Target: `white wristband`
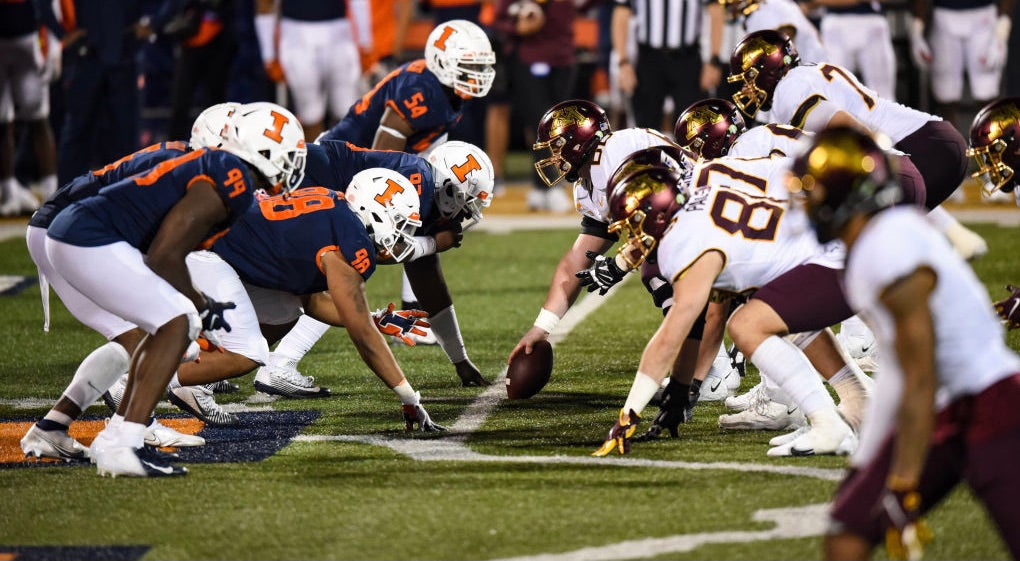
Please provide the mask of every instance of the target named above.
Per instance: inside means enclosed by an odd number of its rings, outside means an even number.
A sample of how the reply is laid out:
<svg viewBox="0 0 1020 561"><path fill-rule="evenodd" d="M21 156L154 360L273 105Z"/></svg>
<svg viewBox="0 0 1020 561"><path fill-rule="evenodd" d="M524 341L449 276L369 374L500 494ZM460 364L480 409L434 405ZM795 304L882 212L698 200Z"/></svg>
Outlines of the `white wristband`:
<svg viewBox="0 0 1020 561"><path fill-rule="evenodd" d="M560 317L553 312L544 308L540 312L533 325L542 329L549 333L553 331L560 320Z"/></svg>
<svg viewBox="0 0 1020 561"><path fill-rule="evenodd" d="M398 396L402 404L407 405L415 405L419 403L420 395L416 392L405 378L401 383L392 389Z"/></svg>
<svg viewBox="0 0 1020 561"><path fill-rule="evenodd" d="M397 138L404 139L408 138L404 134L397 130L393 128L380 124L377 130L388 134Z"/></svg>
<svg viewBox="0 0 1020 561"><path fill-rule="evenodd" d="M1011 19L1009 15L1004 14L1000 14L996 20L995 31L996 38L1000 41L1008 41L1011 29Z"/></svg>
<svg viewBox="0 0 1020 561"><path fill-rule="evenodd" d="M254 17L254 22L260 55L263 59L263 63L267 64L277 58L275 44L276 14L259 14Z"/></svg>
<svg viewBox="0 0 1020 561"><path fill-rule="evenodd" d="M418 259L425 256L435 254L437 249L437 245L435 239L430 236L414 236L413 239L414 249L412 254L411 261Z"/></svg>

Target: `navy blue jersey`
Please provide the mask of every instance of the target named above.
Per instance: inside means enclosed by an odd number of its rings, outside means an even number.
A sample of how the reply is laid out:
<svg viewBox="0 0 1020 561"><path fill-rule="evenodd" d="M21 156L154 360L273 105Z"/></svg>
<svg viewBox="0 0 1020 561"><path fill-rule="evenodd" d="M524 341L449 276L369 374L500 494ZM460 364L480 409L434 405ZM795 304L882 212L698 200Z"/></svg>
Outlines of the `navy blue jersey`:
<svg viewBox="0 0 1020 561"><path fill-rule="evenodd" d="M431 165L420 157L402 152L364 149L347 142L333 141L321 141L316 144L308 144L305 174L301 187L321 186L338 191L345 191L356 173L373 168L383 168L395 171L408 178L415 187L420 199L420 210L421 220L425 222L431 217L439 214L433 207L435 182Z"/></svg>
<svg viewBox="0 0 1020 561"><path fill-rule="evenodd" d="M322 187L309 187L294 191L286 199L281 196L268 198L251 207L226 235L215 242L211 249L231 265L244 281L253 285L295 294L310 294L327 290L327 282L320 261L326 252L338 250L344 259L367 280L375 270L376 249L363 224L349 207L341 193Z"/></svg>
<svg viewBox="0 0 1020 561"><path fill-rule="evenodd" d="M434 140L454 126L462 117L462 101L443 87L436 76L426 68L424 59L405 64L389 74L350 108L343 120L322 136L322 140L337 140L348 141L360 147L371 147L386 107L390 107L402 116L415 131L407 140L405 152L418 153L428 148Z"/></svg>
<svg viewBox="0 0 1020 561"><path fill-rule="evenodd" d="M145 254L159 229L165 216L184 196L191 185L200 179L212 183L228 212L227 219L209 229L204 242L195 249L205 249L251 206L254 200L255 181L246 163L236 156L224 151L199 149L162 163L145 172L124 179L101 189L98 194L73 203L58 215L48 229L48 237L76 246L92 247L125 241Z"/></svg>
<svg viewBox="0 0 1020 561"><path fill-rule="evenodd" d="M281 17L301 21L324 21L336 19L344 19L346 15L346 0L282 0L280 7Z"/></svg>
<svg viewBox="0 0 1020 561"><path fill-rule="evenodd" d="M186 142L175 141L155 144L124 157L100 169L82 174L61 187L32 215L28 225L46 229L59 212L74 202L95 195L103 188L135 174L148 170L158 164L185 154L189 150Z"/></svg>

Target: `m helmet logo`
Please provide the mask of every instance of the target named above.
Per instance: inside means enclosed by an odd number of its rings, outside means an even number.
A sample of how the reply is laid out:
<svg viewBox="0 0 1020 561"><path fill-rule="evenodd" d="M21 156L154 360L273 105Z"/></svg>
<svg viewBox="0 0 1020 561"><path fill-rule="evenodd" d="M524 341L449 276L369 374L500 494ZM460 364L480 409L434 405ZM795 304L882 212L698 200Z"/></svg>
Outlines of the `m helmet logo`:
<svg viewBox="0 0 1020 561"><path fill-rule="evenodd" d="M742 64L744 69L750 68L759 58L763 58L778 52L778 47L759 37L755 37L745 52Z"/></svg>
<svg viewBox="0 0 1020 561"><path fill-rule="evenodd" d="M283 128L290 120L285 116L276 111L271 111L271 115L274 119L273 128L264 130L263 135L272 140L278 143L282 143L283 140L282 133Z"/></svg>
<svg viewBox="0 0 1020 561"><path fill-rule="evenodd" d="M576 107L571 106L561 110L552 124L550 136L556 136L560 135L572 125L579 127L586 127L592 124L591 120L582 114L580 110Z"/></svg>
<svg viewBox="0 0 1020 561"><path fill-rule="evenodd" d="M697 136L702 127L709 125L713 125L723 120L723 115L717 113L707 106L702 106L695 109L692 113L687 125L686 139L690 140Z"/></svg>

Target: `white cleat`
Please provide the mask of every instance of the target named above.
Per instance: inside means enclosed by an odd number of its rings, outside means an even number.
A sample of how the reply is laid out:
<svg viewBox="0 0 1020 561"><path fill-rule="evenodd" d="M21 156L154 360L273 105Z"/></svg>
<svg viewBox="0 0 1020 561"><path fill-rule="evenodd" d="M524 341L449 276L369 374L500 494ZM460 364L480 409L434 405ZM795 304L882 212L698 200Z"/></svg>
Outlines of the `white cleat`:
<svg viewBox="0 0 1020 561"><path fill-rule="evenodd" d="M866 338L854 335L845 336L841 331L836 337L838 341L861 369L866 372L877 372L878 368L878 347L877 342L874 337Z"/></svg>
<svg viewBox="0 0 1020 561"><path fill-rule="evenodd" d="M799 427L805 425L807 421L797 405L787 405L769 400L766 395L765 398L756 400L748 409L737 413L721 415L718 420L718 426L723 429L740 430L782 430ZM758 394L763 397L763 392Z"/></svg>
<svg viewBox="0 0 1020 561"><path fill-rule="evenodd" d="M142 477L155 477L178 476L187 474L187 468L174 465L166 462L164 458L157 455L148 447L135 448L120 445L107 447L102 455L96 462L98 475L115 477L119 476Z"/></svg>
<svg viewBox="0 0 1020 561"><path fill-rule="evenodd" d="M59 459L66 462L77 461L84 461L89 459L89 450L76 440L63 431L58 430L48 431L40 429L37 425L33 424L21 440L20 445L26 457Z"/></svg>
<svg viewBox="0 0 1020 561"><path fill-rule="evenodd" d="M174 404L186 412L194 416L210 426L233 426L239 424L239 420L235 414L224 411L220 405L216 403L212 391L203 386L179 386L168 389L167 398Z"/></svg>
<svg viewBox="0 0 1020 561"><path fill-rule="evenodd" d="M752 387L748 392L740 395L728 397L723 401L727 409L738 412L748 409L757 399L763 399L758 395L766 391L764 382L759 382L756 386Z"/></svg>
<svg viewBox="0 0 1020 561"><path fill-rule="evenodd" d="M146 428L144 434L144 440L145 444L156 447L192 447L203 446L207 443L203 437L196 435L184 434L162 424L154 418Z"/></svg>
<svg viewBox="0 0 1020 561"><path fill-rule="evenodd" d="M797 438L809 430L809 426L805 425L791 432L774 437L769 442L770 447L777 447L792 443Z"/></svg>
<svg viewBox="0 0 1020 561"><path fill-rule="evenodd" d="M740 384L740 378L738 370L731 365L729 357L721 359L717 358L714 362L701 386L698 400L707 402L724 400L734 395Z"/></svg>
<svg viewBox="0 0 1020 561"><path fill-rule="evenodd" d="M329 397L331 393L330 389L316 385L312 376L303 376L297 369L263 366L258 369L254 381L254 386L259 392L291 398Z"/></svg>
<svg viewBox="0 0 1020 561"><path fill-rule="evenodd" d="M768 450L767 455L771 457L825 455L850 455L856 450L858 442L856 435L848 425L841 421L837 423L825 423L819 426L809 426L807 430L788 443L777 446Z"/></svg>
<svg viewBox="0 0 1020 561"><path fill-rule="evenodd" d="M129 374L125 373L105 392L102 395L102 399L109 409L114 413L116 413L123 398L125 392Z"/></svg>

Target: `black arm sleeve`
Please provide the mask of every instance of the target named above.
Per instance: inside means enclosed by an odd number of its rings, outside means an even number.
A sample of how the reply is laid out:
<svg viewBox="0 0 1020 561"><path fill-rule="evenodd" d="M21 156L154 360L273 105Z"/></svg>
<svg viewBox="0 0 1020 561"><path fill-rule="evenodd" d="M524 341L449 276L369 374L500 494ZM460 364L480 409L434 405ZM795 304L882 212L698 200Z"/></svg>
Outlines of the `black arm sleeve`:
<svg viewBox="0 0 1020 561"><path fill-rule="evenodd" d="M581 233L616 242L618 238L617 235L608 231L609 224L597 220L588 216L583 216L581 224Z"/></svg>

